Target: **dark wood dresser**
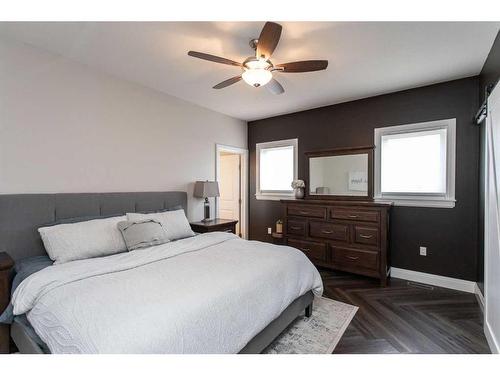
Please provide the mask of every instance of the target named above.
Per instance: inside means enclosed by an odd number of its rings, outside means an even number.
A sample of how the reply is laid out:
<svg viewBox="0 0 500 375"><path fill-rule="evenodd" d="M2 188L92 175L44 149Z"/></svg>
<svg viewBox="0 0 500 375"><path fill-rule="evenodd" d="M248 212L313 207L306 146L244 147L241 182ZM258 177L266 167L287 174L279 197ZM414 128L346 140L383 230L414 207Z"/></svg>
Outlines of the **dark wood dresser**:
<svg viewBox="0 0 500 375"><path fill-rule="evenodd" d="M382 286L386 285L389 266L389 224L390 204L376 203L369 201L348 201L307 199L305 200L282 200L284 207L284 218L285 244L302 250L315 265L324 267L379 278Z"/></svg>

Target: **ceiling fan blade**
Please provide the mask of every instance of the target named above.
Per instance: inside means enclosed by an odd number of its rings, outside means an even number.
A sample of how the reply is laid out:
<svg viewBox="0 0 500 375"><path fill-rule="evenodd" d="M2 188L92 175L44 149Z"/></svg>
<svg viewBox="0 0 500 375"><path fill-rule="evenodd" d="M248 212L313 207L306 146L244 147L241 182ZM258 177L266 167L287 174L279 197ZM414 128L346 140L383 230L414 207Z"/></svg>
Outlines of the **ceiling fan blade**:
<svg viewBox="0 0 500 375"><path fill-rule="evenodd" d="M213 87L213 89L221 89L231 85L238 82L242 79L241 75L239 76L233 77L224 81L221 82Z"/></svg>
<svg viewBox="0 0 500 375"><path fill-rule="evenodd" d="M274 78L270 80L265 86L270 92L276 95L278 95L284 93L284 89L280 83L276 80Z"/></svg>
<svg viewBox="0 0 500 375"><path fill-rule="evenodd" d="M236 66L242 67L242 64L232 60L205 53L193 51L189 51L188 54L190 56L210 61L218 63Z"/></svg>
<svg viewBox="0 0 500 375"><path fill-rule="evenodd" d="M282 30L282 26L276 23L272 22L267 22L264 26L258 39L256 50L256 58L262 58L269 59L279 42Z"/></svg>
<svg viewBox="0 0 500 375"><path fill-rule="evenodd" d="M327 68L328 64L328 60L307 60L305 61L301 61L279 64L274 67L278 68L282 68L284 70L277 70L286 73L296 73L316 71L323 70Z"/></svg>

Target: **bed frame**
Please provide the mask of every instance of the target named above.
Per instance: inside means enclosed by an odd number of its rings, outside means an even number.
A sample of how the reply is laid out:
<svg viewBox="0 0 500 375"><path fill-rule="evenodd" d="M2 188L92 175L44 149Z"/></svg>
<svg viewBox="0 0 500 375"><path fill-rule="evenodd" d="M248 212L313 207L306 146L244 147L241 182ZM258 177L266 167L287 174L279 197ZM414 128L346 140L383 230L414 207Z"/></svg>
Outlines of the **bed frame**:
<svg viewBox="0 0 500 375"><path fill-rule="evenodd" d="M37 230L41 226L73 218L94 218L125 214L129 212L145 212L171 208L181 206L186 212L187 208L187 192L172 192L134 192L110 193L31 194L0 195L0 251L6 251L8 255L4 264L9 265L0 270L0 309L4 308L3 301L9 301L10 295L10 282L13 276L11 260L16 260L27 257L47 254ZM306 317L312 314L313 293L309 291L291 303L281 314L250 341L240 352L248 354L262 352L289 325L305 311ZM41 354L46 353L30 335L29 328L16 320L10 327L0 324L0 353L9 351L9 327L10 336L20 352L24 354Z"/></svg>

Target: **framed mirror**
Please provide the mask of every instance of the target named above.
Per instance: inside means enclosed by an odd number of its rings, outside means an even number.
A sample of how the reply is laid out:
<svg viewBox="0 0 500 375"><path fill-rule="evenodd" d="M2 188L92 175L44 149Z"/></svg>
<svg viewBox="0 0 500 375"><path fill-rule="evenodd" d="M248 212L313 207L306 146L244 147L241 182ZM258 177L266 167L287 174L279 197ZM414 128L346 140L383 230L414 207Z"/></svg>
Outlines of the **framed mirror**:
<svg viewBox="0 0 500 375"><path fill-rule="evenodd" d="M306 197L312 199L347 199L370 200L373 198L373 155L374 147L357 147L355 148L347 148L308 152L305 153L307 161L307 173L308 179L306 189Z"/></svg>

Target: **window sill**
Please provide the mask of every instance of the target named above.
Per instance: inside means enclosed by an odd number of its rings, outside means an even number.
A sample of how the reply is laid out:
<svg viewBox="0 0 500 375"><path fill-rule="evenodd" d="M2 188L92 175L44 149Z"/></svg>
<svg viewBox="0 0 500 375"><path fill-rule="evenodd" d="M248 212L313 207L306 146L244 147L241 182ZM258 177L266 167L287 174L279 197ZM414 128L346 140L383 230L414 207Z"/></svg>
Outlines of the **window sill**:
<svg viewBox="0 0 500 375"><path fill-rule="evenodd" d="M405 198L397 197L399 198L383 197L375 197L374 200L377 203L391 203L395 206L412 207L435 208L455 208L456 199L423 199Z"/></svg>
<svg viewBox="0 0 500 375"><path fill-rule="evenodd" d="M278 201L284 199L295 199L295 197L292 193L291 195L285 194L255 194L255 198L258 200L271 200Z"/></svg>

